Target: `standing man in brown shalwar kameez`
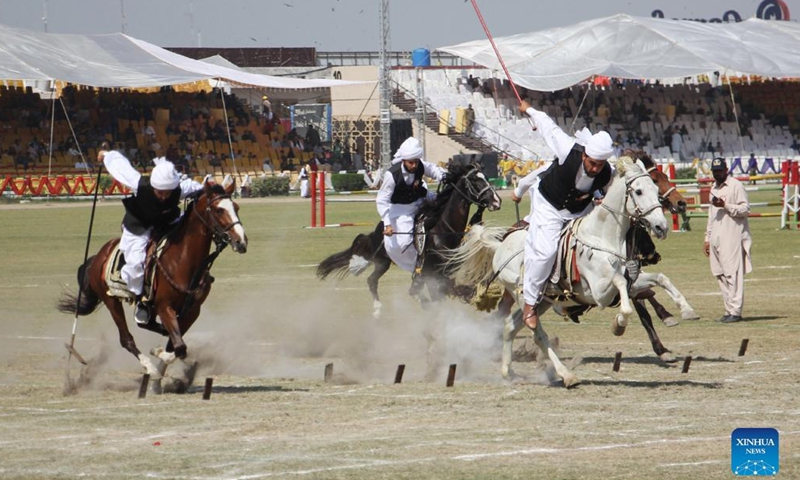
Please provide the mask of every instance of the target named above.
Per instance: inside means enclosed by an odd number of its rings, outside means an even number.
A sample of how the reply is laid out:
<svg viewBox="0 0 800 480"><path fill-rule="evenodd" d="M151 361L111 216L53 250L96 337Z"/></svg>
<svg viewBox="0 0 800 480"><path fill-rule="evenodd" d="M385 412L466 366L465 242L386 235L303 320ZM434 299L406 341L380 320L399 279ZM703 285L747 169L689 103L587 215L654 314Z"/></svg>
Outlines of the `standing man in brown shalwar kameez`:
<svg viewBox="0 0 800 480"><path fill-rule="evenodd" d="M748 220L749 205L746 191L741 182L729 176L726 162L722 157L713 159L711 169L715 182L710 191L711 206L710 206L704 245L704 253L710 260L711 272L717 279L722 295L726 314L717 321L725 323L741 321L744 295L743 275L752 271L751 254L751 237Z"/></svg>

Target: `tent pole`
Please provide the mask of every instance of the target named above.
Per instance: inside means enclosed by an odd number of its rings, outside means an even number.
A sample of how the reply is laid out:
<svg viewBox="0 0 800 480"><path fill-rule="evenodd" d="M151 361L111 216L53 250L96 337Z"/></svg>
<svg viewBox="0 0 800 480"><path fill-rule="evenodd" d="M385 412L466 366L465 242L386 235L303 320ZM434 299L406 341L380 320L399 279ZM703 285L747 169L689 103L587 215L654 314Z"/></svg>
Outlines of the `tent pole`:
<svg viewBox="0 0 800 480"><path fill-rule="evenodd" d="M63 98L59 97L59 101L61 105L72 134L77 149L78 149L82 162L87 173L89 176L91 173L88 167L88 163L87 163L75 132L72 125L66 108L63 101Z"/></svg>
<svg viewBox="0 0 800 480"><path fill-rule="evenodd" d="M740 144L740 149L744 155L744 151L742 133L738 115L736 108L735 98L732 89L732 87L729 76L726 69L725 73L725 77L728 84L731 101L733 113L736 120L737 128Z"/></svg>
<svg viewBox="0 0 800 480"><path fill-rule="evenodd" d="M223 87L219 86L222 80L219 77L217 80L218 89L219 88L222 101L223 111L224 116L226 125L226 129L229 143L229 147L233 166L234 179L238 179L238 174L236 165L236 161L232 143L232 139L226 105L224 97L224 91ZM238 181L235 186L238 195L240 192L241 186Z"/></svg>
<svg viewBox="0 0 800 480"><path fill-rule="evenodd" d="M48 178L52 176L52 166L53 150L54 128L54 116L55 108L56 88L55 79L53 79L51 85L51 93L52 97L51 106L51 116L50 135L49 150L48 173ZM49 204L50 191L48 188L47 197L47 201Z"/></svg>
<svg viewBox="0 0 800 480"><path fill-rule="evenodd" d="M578 118L585 102L588 96L589 91L593 83L594 76L592 76L587 86L586 91L580 104L574 116L570 129L571 133L575 133L575 125Z"/></svg>

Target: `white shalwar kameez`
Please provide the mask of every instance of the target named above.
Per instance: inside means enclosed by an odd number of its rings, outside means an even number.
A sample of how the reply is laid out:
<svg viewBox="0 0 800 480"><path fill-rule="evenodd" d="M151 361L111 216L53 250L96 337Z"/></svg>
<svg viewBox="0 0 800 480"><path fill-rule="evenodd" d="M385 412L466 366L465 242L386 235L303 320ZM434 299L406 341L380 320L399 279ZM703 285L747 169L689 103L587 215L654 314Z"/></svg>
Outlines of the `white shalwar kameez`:
<svg viewBox="0 0 800 480"><path fill-rule="evenodd" d="M391 260L403 270L411 272L415 269L417 253L414 243L414 236L410 234L413 230L415 215L425 199L421 198L410 204L392 204L391 200L396 184L391 171L386 171L376 198L377 209L385 227L390 225L395 233L391 236L384 236L384 246ZM424 168L425 176L441 181L446 171L433 164L420 160L420 165L416 168ZM414 173L407 172L404 166L401 167L403 180L410 186L413 182L415 177ZM426 199L435 199L435 192L428 191ZM428 187L423 181L423 186Z"/></svg>
<svg viewBox="0 0 800 480"><path fill-rule="evenodd" d="M146 258L146 251L152 230L152 228L147 229L143 235L136 235L127 230L123 225L119 248L122 252L126 262L120 273L129 290L136 295L141 295L144 281L144 266ZM128 159L116 151L108 151L104 156L103 162L106 169L113 178L126 187L136 196L142 174L132 167ZM181 199L203 188L202 184L196 182L186 176L179 183L181 190Z"/></svg>
<svg viewBox="0 0 800 480"><path fill-rule="evenodd" d="M542 194L538 187L538 182L533 190L532 209L528 234L526 238L524 256L524 281L523 294L526 304L536 305L540 299L543 288L551 273L555 260L559 236L564 224L572 220L586 215L594 207L592 202L581 212L573 213L566 209L557 210ZM558 159L559 164L563 164L576 142L575 138L568 135L545 113L530 107L526 112L533 121L535 126ZM589 192L594 179L588 176L582 165L576 176L576 188L583 192Z"/></svg>

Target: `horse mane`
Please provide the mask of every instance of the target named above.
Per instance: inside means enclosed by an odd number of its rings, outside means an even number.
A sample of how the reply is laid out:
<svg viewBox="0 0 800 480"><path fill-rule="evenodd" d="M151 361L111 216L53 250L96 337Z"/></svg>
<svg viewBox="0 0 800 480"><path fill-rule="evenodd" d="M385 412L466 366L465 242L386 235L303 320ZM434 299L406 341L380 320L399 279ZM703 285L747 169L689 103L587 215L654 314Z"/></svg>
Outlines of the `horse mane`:
<svg viewBox="0 0 800 480"><path fill-rule="evenodd" d="M465 175L472 169L471 165L462 165L451 161L448 165L446 178L442 181L443 187L437 196L435 200L425 200L419 210L419 214L425 218L438 220L442 214L454 191L454 187L460 180ZM433 227L426 224L426 228Z"/></svg>
<svg viewBox="0 0 800 480"><path fill-rule="evenodd" d="M615 169L615 173L617 177L624 177L629 169L637 165L635 160L628 156L622 156L617 159Z"/></svg>
<svg viewBox="0 0 800 480"><path fill-rule="evenodd" d="M633 159L637 159L641 161L647 169L654 167L655 163L651 155L644 151L639 149L628 148L623 151L622 156L629 157Z"/></svg>

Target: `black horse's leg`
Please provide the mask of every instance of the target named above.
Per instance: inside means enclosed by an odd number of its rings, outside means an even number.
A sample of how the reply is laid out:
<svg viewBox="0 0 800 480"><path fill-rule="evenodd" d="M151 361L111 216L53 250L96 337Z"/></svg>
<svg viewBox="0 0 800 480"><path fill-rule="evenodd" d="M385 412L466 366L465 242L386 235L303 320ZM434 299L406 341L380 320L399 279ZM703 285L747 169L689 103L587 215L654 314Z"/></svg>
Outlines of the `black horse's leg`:
<svg viewBox="0 0 800 480"><path fill-rule="evenodd" d="M373 260L374 268L372 273L367 280L368 286L373 298L373 307L374 305L373 315L376 319L380 317L382 304L381 304L378 292L378 280L388 271L391 266L391 261L386 255L385 250L382 248L375 256Z"/></svg>
<svg viewBox="0 0 800 480"><path fill-rule="evenodd" d="M649 301L657 315L662 321L665 325L670 326L674 326L678 324L673 315L659 302L652 296L646 299Z"/></svg>
<svg viewBox="0 0 800 480"><path fill-rule="evenodd" d="M653 350L660 359L666 362L670 362L675 361L670 352L661 342L655 330L652 320L652 318L646 308L643 300L639 299L635 299L632 303L638 315L643 326L647 332L648 336L650 339Z"/></svg>

